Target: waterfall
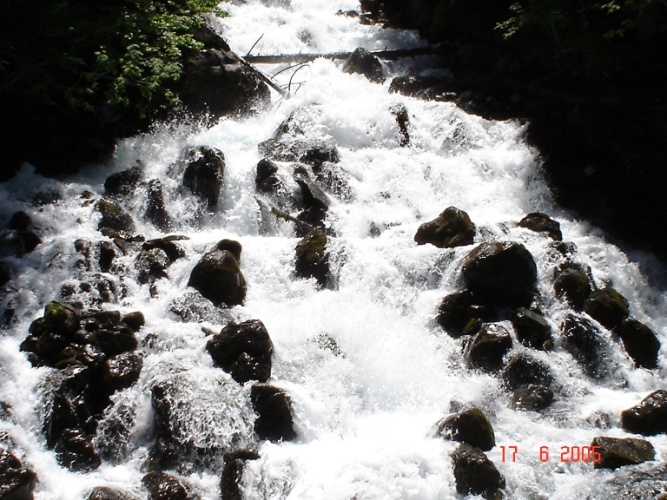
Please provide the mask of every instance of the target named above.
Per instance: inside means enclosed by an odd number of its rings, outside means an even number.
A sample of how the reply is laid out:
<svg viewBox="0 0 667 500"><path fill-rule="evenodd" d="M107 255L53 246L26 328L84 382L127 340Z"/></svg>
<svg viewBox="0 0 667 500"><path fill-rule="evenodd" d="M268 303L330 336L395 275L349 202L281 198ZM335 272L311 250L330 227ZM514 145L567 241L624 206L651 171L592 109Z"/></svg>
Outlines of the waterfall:
<svg viewBox="0 0 667 500"><path fill-rule="evenodd" d="M118 488L138 498L145 498L144 474L156 467L156 437L167 432L184 456L160 468L180 479L193 498L219 499L224 454L243 449L257 453L242 463L239 487L248 499L460 499L452 455L461 443L443 436L438 421L471 408L480 408L493 427L495 446L484 452L503 478L506 499L653 498L666 485L667 434L638 436L620 426L621 414L654 391L667 389L667 296L662 265L649 255L624 250L609 242L601 231L556 205L540 168L540 155L523 141L525 125L518 121L491 121L464 112L451 102L419 99L388 91L393 77L409 74L448 77L429 55L382 62L385 82L372 82L360 74L343 72L343 62L321 58L289 69L287 64L264 64L257 67L291 92L289 99L274 93L269 109L241 118L225 117L210 127L193 119L156 126L150 133L121 141L111 161L88 167L75 176L57 180L40 177L29 164L0 188L0 221L23 210L42 241L31 253L10 253L6 229L2 256L11 277L0 289L0 400L10 408L0 415L0 448L10 449L37 477L35 499L85 499L95 487ZM45 430L61 368L32 365L23 342L51 302L78 303L81 310L119 311L129 326L128 314L139 310L146 321L133 332L142 366L136 382L112 392L89 438L101 458L100 465L78 472L63 466ZM413 32L360 23L358 17L335 14L360 9L354 0L241 0L220 4L230 15L213 21L237 54L289 54L413 48L427 45ZM530 304L551 332L550 348L533 348L517 338L514 304L500 306L483 319L493 337L501 329L508 333L512 344L496 370L471 363L472 335L451 335L441 325L437 315L443 299L468 287L469 253L481 243L520 243L535 262L537 300ZM241 384L212 358L207 345L225 327L259 319L272 339L272 368L267 383L285 392L293 420L294 439L265 439L256 432L255 378ZM614 329L569 303L554 287L555 276L569 265L585 271L596 290L613 289L628 301L629 315L653 332L660 345L655 369L638 367ZM247 288L242 305L217 305L190 286L193 268L224 239L242 244L239 263ZM311 196L327 214L309 225L323 223L329 271L324 281L296 275L295 250L305 232L294 222ZM597 467L577 455L597 437L640 438L654 446L654 460L616 470ZM225 155L220 193L208 204L183 184L186 149L215 148ZM547 370L553 401L543 408L521 409L507 381L507 364L523 356ZM466 212L475 227L473 243L447 248L415 243L415 232L450 206ZM120 208L132 216L136 238L98 229L106 178L139 166L135 190L116 198ZM595 360L565 334L562 326L572 314L592 325ZM563 242L518 223L530 213L543 213L559 224ZM275 191L260 192L256 186L257 162L273 153ZM169 222L161 228L146 214L155 201L148 194L157 179ZM181 254L166 261L145 243L176 234L170 245ZM309 147L326 156L324 161L298 157ZM103 249L113 248L113 263L100 266ZM396 116L407 114L407 144ZM169 429L155 415L166 412Z"/></svg>

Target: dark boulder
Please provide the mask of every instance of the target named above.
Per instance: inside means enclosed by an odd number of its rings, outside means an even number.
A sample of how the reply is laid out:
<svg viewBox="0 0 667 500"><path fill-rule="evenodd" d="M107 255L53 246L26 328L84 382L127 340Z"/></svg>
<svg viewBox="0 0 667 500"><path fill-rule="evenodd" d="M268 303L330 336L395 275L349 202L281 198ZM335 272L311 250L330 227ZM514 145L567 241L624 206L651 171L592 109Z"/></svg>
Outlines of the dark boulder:
<svg viewBox="0 0 667 500"><path fill-rule="evenodd" d="M475 226L466 212L454 207L448 207L435 219L420 225L414 237L418 245L430 243L439 248L447 248L461 246L472 245L475 234Z"/></svg>
<svg viewBox="0 0 667 500"><path fill-rule="evenodd" d="M126 170L112 174L104 181L105 195L107 196L113 197L122 196L128 196L132 194L141 179L141 175L140 166L138 165Z"/></svg>
<svg viewBox="0 0 667 500"><path fill-rule="evenodd" d="M101 464L101 459L93 445L92 438L79 428L67 428L62 431L53 448L60 464L73 471L85 472L89 472L98 468Z"/></svg>
<svg viewBox="0 0 667 500"><path fill-rule="evenodd" d="M132 386L139 378L143 365L143 360L141 356L135 353L127 352L109 358L104 362L102 375L104 383L112 392Z"/></svg>
<svg viewBox="0 0 667 500"><path fill-rule="evenodd" d="M612 329L620 325L622 321L628 317L629 313L629 303L624 297L611 287L604 287L604 288L593 291L584 304L584 311L607 329Z"/></svg>
<svg viewBox="0 0 667 500"><path fill-rule="evenodd" d="M326 235L320 230L315 229L310 231L297 243L296 252L295 270L298 277L309 279L314 278L320 287L326 287L330 282L330 274L329 255L326 249L328 240Z"/></svg>
<svg viewBox="0 0 667 500"><path fill-rule="evenodd" d="M116 256L116 246L110 241L104 240L106 241L101 241L98 245L98 255L99 253L98 263L99 267L102 272L109 272Z"/></svg>
<svg viewBox="0 0 667 500"><path fill-rule="evenodd" d="M494 500L502 498L502 493L499 491L505 487L505 480L494 465L479 448L473 447L467 444L461 444L452 454L453 466L457 492L464 495L481 495L488 500Z"/></svg>
<svg viewBox="0 0 667 500"><path fill-rule="evenodd" d="M225 49L220 50L209 50L200 52L189 60L184 69L184 76L180 95L185 108L189 111L198 114L207 114L214 119L231 114L243 114L255 112L265 108L270 102L271 94L268 86L256 73L237 62L225 57Z"/></svg>
<svg viewBox="0 0 667 500"><path fill-rule="evenodd" d="M302 204L305 209L310 209L327 211L331 203L327 194L313 181L306 175L300 175L295 175L295 180L300 189Z"/></svg>
<svg viewBox="0 0 667 500"><path fill-rule="evenodd" d="M509 109L510 107L508 102L491 93L482 90L474 89L463 90L456 98L455 101L458 107L467 113L477 115L489 120L506 120L513 116Z"/></svg>
<svg viewBox="0 0 667 500"><path fill-rule="evenodd" d="M255 185L258 192L269 194L276 194L284 188L283 184L277 176L278 167L275 163L268 159L264 158L258 162L255 180Z"/></svg>
<svg viewBox="0 0 667 500"><path fill-rule="evenodd" d="M147 183L146 192L146 210L143 216L154 225L159 231L169 231L174 226L165 204L164 196L161 181L154 179Z"/></svg>
<svg viewBox="0 0 667 500"><path fill-rule="evenodd" d="M168 473L155 471L147 473L142 479L142 482L148 491L149 500L187 500L191 497L182 482L176 477Z"/></svg>
<svg viewBox="0 0 667 500"><path fill-rule="evenodd" d="M271 357L273 353L273 346L268 332L262 322L258 320L250 320L237 324L230 324L224 327L219 334L212 336L207 343L206 348L216 365L232 375L237 382L244 383L250 380L256 380L263 383L268 380L271 374Z"/></svg>
<svg viewBox="0 0 667 500"><path fill-rule="evenodd" d="M11 280L13 275L12 270L8 263L4 262L5 261L0 261L0 287L4 286L7 283Z"/></svg>
<svg viewBox="0 0 667 500"><path fill-rule="evenodd" d="M492 426L485 414L480 410L476 408L472 408L447 417L437 423L437 427L436 434L447 439L465 443L485 451L491 450L495 445L495 437Z"/></svg>
<svg viewBox="0 0 667 500"><path fill-rule="evenodd" d="M240 449L224 454L224 465L221 477L220 486L222 500L244 500L244 496L241 488L241 484L245 463L250 460L256 460L260 458L260 454L252 450Z"/></svg>
<svg viewBox="0 0 667 500"><path fill-rule="evenodd" d="M123 316L121 321L127 325L133 332L139 331L141 327L145 325L145 319L143 314L139 311L135 311L127 314Z"/></svg>
<svg viewBox="0 0 667 500"><path fill-rule="evenodd" d="M484 324L467 349L467 358L469 365L473 368L478 368L488 372L499 370L502 366L504 356L509 352L512 347L512 340L508 331L502 326L495 324Z"/></svg>
<svg viewBox="0 0 667 500"><path fill-rule="evenodd" d="M410 123L409 116L407 109L403 104L399 104L391 107L390 110L392 114L395 118L400 138L399 145L402 147L408 146L410 143L409 127Z"/></svg>
<svg viewBox="0 0 667 500"><path fill-rule="evenodd" d="M101 351L108 356L112 356L136 350L138 342L134 334L129 328L120 325L116 328L110 329L101 328L93 333L92 339L93 343L97 345Z"/></svg>
<svg viewBox="0 0 667 500"><path fill-rule="evenodd" d="M209 208L213 208L217 205L219 196L222 188L225 166L225 161L224 154L218 149L206 146L202 146L188 151L186 162L187 163L183 177L183 185L189 189L192 193L206 201Z"/></svg>
<svg viewBox="0 0 667 500"><path fill-rule="evenodd" d="M580 365L585 373L590 376L596 378L602 378L605 374L606 357L605 348L605 343L597 329L593 323L585 318L574 314L568 314L561 324L560 331L564 349L571 354Z"/></svg>
<svg viewBox="0 0 667 500"><path fill-rule="evenodd" d="M33 493L37 480L36 474L32 470L25 468L20 460L13 454L7 450L0 448L0 499L15 500L33 500Z"/></svg>
<svg viewBox="0 0 667 500"><path fill-rule="evenodd" d="M547 366L541 362L524 354L517 354L510 359L502 374L503 385L512 392L512 402L517 409L539 411L551 405L554 395L551 386L553 382L553 378Z"/></svg>
<svg viewBox="0 0 667 500"><path fill-rule="evenodd" d="M378 58L365 49L357 47L345 62L343 67L343 71L350 74L354 73L363 75L372 82L381 83L384 81L383 68Z"/></svg>
<svg viewBox="0 0 667 500"><path fill-rule="evenodd" d="M663 390L657 390L650 394L637 405L629 409L625 410L621 413L621 425L626 431L647 436L657 435L662 433L667 434L667 391Z"/></svg>
<svg viewBox="0 0 667 500"><path fill-rule="evenodd" d="M230 251L217 249L205 254L192 270L188 283L192 287L198 291L207 299L217 305L225 305L230 307L236 305L242 305L246 295L246 283L237 260Z"/></svg>
<svg viewBox="0 0 667 500"><path fill-rule="evenodd" d="M625 319L615 331L619 336L627 353L633 360L637 366L650 369L654 369L658 367L658 356L661 346L661 344L656 335L648 326L634 319Z"/></svg>
<svg viewBox="0 0 667 500"><path fill-rule="evenodd" d="M439 306L436 318L437 323L452 337L456 338L466 335L474 335L479 329L483 322L490 320L492 316L492 311L489 306L480 304L481 301L477 299L474 293L469 290L466 289L449 294L445 297Z"/></svg>
<svg viewBox="0 0 667 500"><path fill-rule="evenodd" d="M325 222L327 214L327 208L321 208L311 207L299 213L296 218L298 222L295 226L295 232L296 236L303 238L311 231L316 230L326 234L327 229Z"/></svg>
<svg viewBox="0 0 667 500"><path fill-rule="evenodd" d="M257 415L254 427L256 433L259 438L274 441L291 441L296 439L297 435L293 425L293 419L291 409L291 401L288 395L283 389L266 384L254 384L251 389L251 402L254 410Z"/></svg>
<svg viewBox="0 0 667 500"><path fill-rule="evenodd" d="M176 243L179 241L188 239L188 237L176 235L166 236L166 237L149 240L142 243L142 249L148 251L157 248L165 252L171 262L173 262L185 256L186 254L183 248Z"/></svg>
<svg viewBox="0 0 667 500"><path fill-rule="evenodd" d="M558 241L562 241L562 234L560 228L560 224L556 221L552 219L546 214L537 212L538 213L531 213L527 215L519 221L518 225L536 232L543 232L545 233L554 240Z"/></svg>
<svg viewBox="0 0 667 500"><path fill-rule="evenodd" d="M518 339L525 346L540 350L547 350L553 348L553 339L551 327L546 318L536 312L530 310L525 308L518 308L511 320Z"/></svg>
<svg viewBox="0 0 667 500"><path fill-rule="evenodd" d="M241 259L242 247L241 243L235 240L223 239L217 243L216 247L218 250L230 252L236 259L240 263Z"/></svg>
<svg viewBox="0 0 667 500"><path fill-rule="evenodd" d="M27 231L32 225L32 220L28 214L23 211L16 211L11 217L8 224L8 227L13 230L20 231Z"/></svg>
<svg viewBox="0 0 667 500"><path fill-rule="evenodd" d="M453 101L456 97L456 93L461 90L460 84L455 82L434 77L429 77L413 75L407 75L393 78L389 88L389 93L397 93L408 96L426 100L447 101Z"/></svg>
<svg viewBox="0 0 667 500"><path fill-rule="evenodd" d="M138 500L137 497L123 490L115 488L107 487L95 487L90 493L87 498L87 500Z"/></svg>
<svg viewBox="0 0 667 500"><path fill-rule="evenodd" d="M98 225L98 229L107 228L116 231L122 231L127 233L131 233L135 231L135 224L131 215L121 208L119 204L109 199L103 198L96 204L96 209L101 215L101 219Z"/></svg>
<svg viewBox="0 0 667 500"><path fill-rule="evenodd" d="M599 446L600 460L594 463L594 468L615 469L628 465L634 465L654 460L655 456L655 451L651 443L642 439L630 438L596 437L592 440L591 447Z"/></svg>
<svg viewBox="0 0 667 500"><path fill-rule="evenodd" d="M578 311L582 310L585 302L588 298L593 290L593 286L590 274L590 267L573 264L567 264L558 268L555 274L554 287L557 296L566 300L571 307Z"/></svg>
<svg viewBox="0 0 667 500"><path fill-rule="evenodd" d="M136 269L138 273L138 281L142 284L151 283L159 279L168 277L166 270L172 262L167 254L161 249L156 247L149 250L141 250L134 263Z"/></svg>
<svg viewBox="0 0 667 500"><path fill-rule="evenodd" d="M470 252L463 262L462 275L466 286L477 295L497 305L510 306L528 306L532 300L535 289L537 277L537 269L531 253L522 245L514 242L495 242L493 243L482 243Z"/></svg>

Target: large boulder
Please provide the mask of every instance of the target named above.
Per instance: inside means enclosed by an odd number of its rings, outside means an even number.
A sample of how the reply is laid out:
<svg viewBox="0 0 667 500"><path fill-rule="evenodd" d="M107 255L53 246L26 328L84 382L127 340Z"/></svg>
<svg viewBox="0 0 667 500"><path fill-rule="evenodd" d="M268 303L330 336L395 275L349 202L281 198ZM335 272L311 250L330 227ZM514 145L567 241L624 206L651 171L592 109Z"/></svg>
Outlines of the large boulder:
<svg viewBox="0 0 667 500"><path fill-rule="evenodd" d="M185 486L177 477L167 473L158 471L148 473L142 478L142 482L148 491L149 500L187 500L191 498Z"/></svg>
<svg viewBox="0 0 667 500"><path fill-rule="evenodd" d="M326 249L328 240L323 231L315 229L310 231L297 243L296 250L296 259L295 264L296 276L304 278L314 278L320 287L326 287L330 282L330 274L329 255Z"/></svg>
<svg viewBox="0 0 667 500"><path fill-rule="evenodd" d="M592 440L591 447L599 446L600 460L594 462L594 468L615 469L628 465L634 465L654 460L655 456L655 451L651 443L642 439L630 438L596 437Z"/></svg>
<svg viewBox="0 0 667 500"><path fill-rule="evenodd" d="M535 212L537 213L531 213L527 215L519 221L518 225L536 232L541 232L545 233L554 240L558 241L562 241L562 234L560 228L560 224L556 221L552 219L547 215L543 213Z"/></svg>
<svg viewBox="0 0 667 500"><path fill-rule="evenodd" d="M220 484L221 500L244 500L244 496L241 487L241 483L246 462L250 460L256 460L261 457L256 451L245 449L240 449L224 454L224 466L222 471Z"/></svg>
<svg viewBox="0 0 667 500"><path fill-rule="evenodd" d="M110 175L104 182L105 195L110 197L127 196L131 195L140 181L141 179L141 170L139 165L127 169Z"/></svg>
<svg viewBox="0 0 667 500"><path fill-rule="evenodd" d="M354 73L363 75L372 82L378 83L382 83L384 80L383 70L382 65L377 57L372 54L367 50L362 48L356 48L345 62L343 67L343 71L350 74Z"/></svg>
<svg viewBox="0 0 667 500"><path fill-rule="evenodd" d="M259 438L274 441L291 441L296 439L297 435L294 429L290 397L283 389L267 384L254 384L251 389L251 400L253 408L257 416L254 427L256 433Z"/></svg>
<svg viewBox="0 0 667 500"><path fill-rule="evenodd" d="M629 409L625 410L621 413L621 425L626 431L647 436L662 434L667 434L667 390L657 390L650 394L637 405Z"/></svg>
<svg viewBox="0 0 667 500"><path fill-rule="evenodd" d="M545 317L538 313L525 308L518 308L511 320L518 339L525 346L540 350L547 350L553 347L553 339L551 327Z"/></svg>
<svg viewBox="0 0 667 500"><path fill-rule="evenodd" d="M584 317L573 314L568 314L561 324L560 331L564 349L571 354L580 365L585 373L590 376L596 378L600 378L605 375L607 362L605 348L605 342L597 328L593 323Z"/></svg>
<svg viewBox="0 0 667 500"><path fill-rule="evenodd" d="M551 386L553 382L553 377L545 364L525 354L521 353L512 357L507 364L502 374L503 385L512 392L511 401L517 409L537 411L544 409L551 405L554 395Z"/></svg>
<svg viewBox="0 0 667 500"><path fill-rule="evenodd" d="M584 311L601 324L608 329L612 329L620 325L622 321L628 317L629 313L629 304L626 298L611 287L604 287L604 288L593 291L584 304Z"/></svg>
<svg viewBox="0 0 667 500"><path fill-rule="evenodd" d="M225 166L225 158L223 153L218 149L206 146L201 146L187 151L186 160L186 167L183 176L183 185L189 189L192 193L206 201L209 208L213 208L217 205L223 182Z"/></svg>
<svg viewBox="0 0 667 500"><path fill-rule="evenodd" d="M243 305L246 293L246 283L237 260L230 251L217 249L205 254L192 270L188 285L196 289L207 299L217 305L225 305L230 307L236 305Z"/></svg>
<svg viewBox="0 0 667 500"><path fill-rule="evenodd" d="M571 263L567 263L559 268L555 271L554 289L557 296L563 299L573 308L578 311L582 310L585 302L590 295L593 289L590 267Z"/></svg>
<svg viewBox="0 0 667 500"><path fill-rule="evenodd" d="M654 369L658 367L658 355L660 350L661 344L656 335L649 327L638 321L633 319L625 319L615 331L619 336L627 353L633 360L637 366L650 369Z"/></svg>
<svg viewBox="0 0 667 500"><path fill-rule="evenodd" d="M7 450L0 448L0 499L25 500L33 500L33 493L37 480L36 474L32 470L25 468L19 459L13 454Z"/></svg>
<svg viewBox="0 0 667 500"><path fill-rule="evenodd" d="M478 332L483 322L490 320L493 313L492 308L482 304L480 299L476 297L474 293L469 290L465 289L449 294L444 298L439 306L436 318L437 323L452 337L457 338L466 335L473 335Z"/></svg>
<svg viewBox="0 0 667 500"><path fill-rule="evenodd" d="M263 109L270 103L271 93L269 88L258 74L227 55L230 48L225 44L226 48L208 50L200 52L189 60L184 69L184 77L182 81L180 96L186 109L197 114L205 114L214 119L231 114L244 114L256 112Z"/></svg>
<svg viewBox="0 0 667 500"><path fill-rule="evenodd" d="M455 207L447 207L438 217L433 220L420 225L414 237L418 245L430 243L439 248L446 248L469 245L473 243L475 232L475 227L467 213Z"/></svg>
<svg viewBox="0 0 667 500"><path fill-rule="evenodd" d="M537 269L531 253L522 245L514 242L493 242L491 243L482 243L470 252L463 262L462 273L465 284L474 293L494 304L506 306L526 306L531 303L535 289L537 277Z"/></svg>
<svg viewBox="0 0 667 500"><path fill-rule="evenodd" d="M216 365L232 375L237 382L244 383L250 380L256 380L263 383L268 380L271 374L271 359L273 352L273 346L268 332L262 322L258 320L250 320L237 324L232 323L224 327L219 334L212 336L207 343L206 348Z"/></svg>
<svg viewBox="0 0 667 500"><path fill-rule="evenodd" d="M493 462L487 458L483 451L467 444L461 444L452 454L457 493L464 495L481 495L488 500L494 500L502 498L500 490L505 487L505 480L499 472Z"/></svg>
<svg viewBox="0 0 667 500"><path fill-rule="evenodd" d="M437 427L436 434L445 438L460 442L466 443L485 451L491 450L495 445L495 437L492 426L485 414L479 408L472 408L467 410L451 415L438 422Z"/></svg>
<svg viewBox="0 0 667 500"><path fill-rule="evenodd" d="M107 228L116 231L123 231L129 233L135 232L135 224L132 216L128 213L116 202L106 198L102 198L96 205L96 209L101 215L101 219L98 225L98 229Z"/></svg>
<svg viewBox="0 0 667 500"><path fill-rule="evenodd" d="M508 331L503 327L497 324L484 324L473 340L470 344L467 351L467 359L470 366L474 368L478 368L488 372L499 370L502 366L504 357L512 347L512 340Z"/></svg>

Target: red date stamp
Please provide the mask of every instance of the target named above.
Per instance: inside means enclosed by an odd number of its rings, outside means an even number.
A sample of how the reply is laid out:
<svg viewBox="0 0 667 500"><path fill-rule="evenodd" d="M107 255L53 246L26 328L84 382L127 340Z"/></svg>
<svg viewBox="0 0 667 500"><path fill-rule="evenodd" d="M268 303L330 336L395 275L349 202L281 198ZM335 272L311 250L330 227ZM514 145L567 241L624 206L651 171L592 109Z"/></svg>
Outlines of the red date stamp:
<svg viewBox="0 0 667 500"><path fill-rule="evenodd" d="M538 453L539 460L542 462L548 462L555 458L561 463L576 463L580 462L591 463L596 463L601 461L602 457L600 451L600 446L561 446L559 451L551 452L549 446L540 446ZM514 445L500 445L501 462L515 462L519 454L518 446Z"/></svg>

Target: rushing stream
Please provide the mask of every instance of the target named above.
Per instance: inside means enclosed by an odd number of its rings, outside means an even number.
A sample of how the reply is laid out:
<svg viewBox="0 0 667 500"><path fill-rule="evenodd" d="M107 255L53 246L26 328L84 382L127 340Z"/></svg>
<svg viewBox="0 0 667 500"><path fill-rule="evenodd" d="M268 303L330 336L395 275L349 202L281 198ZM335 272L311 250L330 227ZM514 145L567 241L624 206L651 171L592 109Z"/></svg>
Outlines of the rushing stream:
<svg viewBox="0 0 667 500"><path fill-rule="evenodd" d="M152 133L122 141L110 163L92 166L76 176L59 181L40 177L28 165L12 180L0 186L0 221L21 210L27 213L42 241L30 254L3 257L13 276L0 290L0 312L6 311L0 339L0 400L10 406L9 416L0 420L0 445L10 448L38 477L33 495L40 500L86 498L94 486L116 487L144 499L143 478L155 439L155 385L173 388L172 418L190 446L214 450L202 464L184 460L167 469L189 486L191 495L204 499L219 498L223 453L242 447L258 451L259 458L246 461L241 484L247 499L459 499L451 455L460 443L435 435L438 420L471 406L482 410L493 426L496 445L485 453L505 479L506 499L656 498L667 482L667 472L650 472L667 460L667 435L636 436L619 426L620 414L654 391L667 388L667 296L661 264L639 252L629 255L607 241L603 233L556 206L543 178L537 153L523 142L521 123L488 121L465 113L452 103L420 100L388 92L391 77L414 71L435 74L428 56L384 62L385 83L373 83L361 75L342 72L343 61L320 59L287 70L287 63L258 67L292 92L289 100L274 93L271 108L245 119L224 118L212 127L183 122L157 127ZM32 366L20 345L48 303L67 300L124 314L141 310L146 323L135 333L144 368L135 384L114 393L98 424L94 442L103 463L88 472L74 472L60 465L43 432L49 381L58 368ZM478 243L497 241L521 242L536 262L540 310L553 332L554 349L535 349L518 343L508 316L496 323L514 333L509 357L523 353L549 367L554 402L539 411L517 409L499 371L477 369L467 363L467 337L453 338L435 321L442 298L463 288L461 273L465 258ZM359 9L355 0L252 0L221 4L231 15L215 22L237 54L255 54L321 53L418 47L426 44L413 33L368 25L335 12ZM554 290L554 272L567 258L551 237L517 225L524 215L542 211L559 222L569 258L590 269L596 287L611 286L629 301L629 315L649 327L661 343L656 369L637 368L616 337L600 326L604 370L592 374L565 346L558 328L572 309ZM271 212L271 206L296 217L300 186L294 178L295 161L276 161L282 196L257 193L255 183L261 145L287 120L300 142L335 145L340 162L323 164L335 182L321 184L329 204L325 219L331 275L327 287L295 275L296 224ZM289 394L296 440L266 441L253 433L252 381L240 384L214 363L206 348L208 339L228 323L260 319L274 342L270 383ZM167 265L164 277L141 278L138 243L117 251L109 270L97 265L98 244L113 241L98 230L100 215L95 202L103 196L105 178L139 164L141 181L159 179L171 225L162 232L146 216L146 189L122 198L122 208L134 216L135 232L149 240L171 234L187 237L176 242L184 255ZM242 243L240 266L248 288L243 305L217 308L187 285L195 264L223 238ZM634 467L650 476L627 491L622 488L634 481L628 469L595 469L591 461L560 459L561 446L587 447L596 436L640 437L654 445L656 462ZM224 180L217 204L210 209L182 185L182 150L195 146L211 146L225 153ZM445 248L414 243L416 230L451 205L465 211L476 226L474 244ZM407 146L397 124L396 112L404 109L409 117ZM105 291L89 289L104 281Z"/></svg>

